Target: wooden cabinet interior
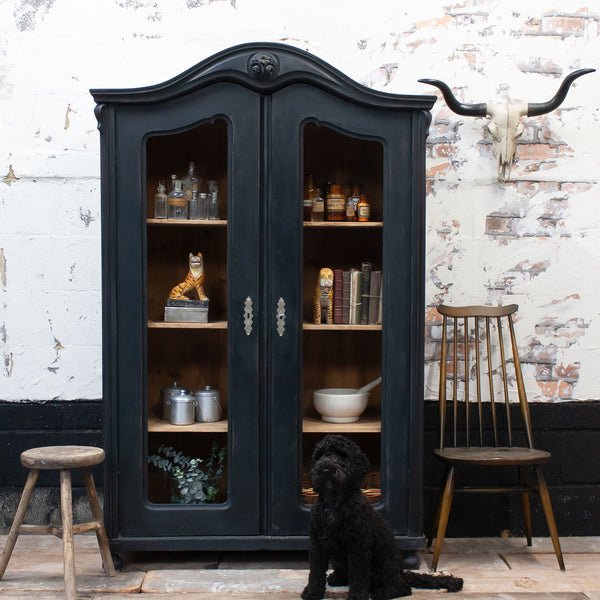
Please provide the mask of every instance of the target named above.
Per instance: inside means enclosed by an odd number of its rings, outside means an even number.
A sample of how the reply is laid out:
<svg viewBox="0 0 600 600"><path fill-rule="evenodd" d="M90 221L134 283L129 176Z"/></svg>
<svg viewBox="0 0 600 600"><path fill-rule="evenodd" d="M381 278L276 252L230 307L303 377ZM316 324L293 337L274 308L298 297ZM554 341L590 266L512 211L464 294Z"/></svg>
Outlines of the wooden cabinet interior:
<svg viewBox="0 0 600 600"><path fill-rule="evenodd" d="M148 135L146 139L146 192L147 218L152 219L154 212L154 197L159 181L163 179L169 193L171 175L175 173L180 180L186 176L190 161L195 162L195 176L202 180L200 192L207 192L206 181L217 180L219 189L220 219L227 220L227 201L228 185L227 172L229 159L228 136L228 125L225 119L216 119L179 132L157 132Z"/></svg>
<svg viewBox="0 0 600 600"><path fill-rule="evenodd" d="M325 187L324 182L334 182L344 185L346 193L355 185L359 185L371 204L371 222L304 222L303 249L303 392L302 402L304 454L303 458L302 497L305 504L314 502L314 493L307 478L311 455L307 452L316 442L315 435L331 432L373 434L359 437L369 439L365 448L371 461L375 466L367 485L374 486L374 493L366 494L373 503L381 499L381 488L379 471L381 419L381 394L379 386L370 392L368 408L356 423L336 424L324 422L313 406L313 391L323 388L359 388L381 375L381 325L313 325L313 300L320 268L327 267L336 270L360 269L362 261L370 261L376 269L381 269L382 261L383 175L383 146L379 141L362 139L309 121L303 128L303 146L304 174L312 174L317 187Z"/></svg>

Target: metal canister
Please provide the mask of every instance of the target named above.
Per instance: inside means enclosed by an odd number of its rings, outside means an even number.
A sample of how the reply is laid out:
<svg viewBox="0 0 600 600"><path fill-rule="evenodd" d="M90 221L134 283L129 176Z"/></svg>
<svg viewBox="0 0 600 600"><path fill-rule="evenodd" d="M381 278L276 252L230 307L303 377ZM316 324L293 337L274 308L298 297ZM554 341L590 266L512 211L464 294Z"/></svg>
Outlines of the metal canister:
<svg viewBox="0 0 600 600"><path fill-rule="evenodd" d="M172 385L167 387L160 390L160 397L162 405L162 416L163 420L168 421L170 420L171 409L167 402L170 398L181 393L190 393L187 389L183 387L178 385L176 381Z"/></svg>
<svg viewBox="0 0 600 600"><path fill-rule="evenodd" d="M174 425L186 425L193 424L195 420L195 415L196 403L193 395L189 392L182 392L167 398L167 404L170 410L169 422Z"/></svg>
<svg viewBox="0 0 600 600"><path fill-rule="evenodd" d="M209 386L205 386L204 390L199 390L194 393L194 396L196 404L196 421L203 422L214 422L222 419L222 409L219 402L219 392L213 389Z"/></svg>

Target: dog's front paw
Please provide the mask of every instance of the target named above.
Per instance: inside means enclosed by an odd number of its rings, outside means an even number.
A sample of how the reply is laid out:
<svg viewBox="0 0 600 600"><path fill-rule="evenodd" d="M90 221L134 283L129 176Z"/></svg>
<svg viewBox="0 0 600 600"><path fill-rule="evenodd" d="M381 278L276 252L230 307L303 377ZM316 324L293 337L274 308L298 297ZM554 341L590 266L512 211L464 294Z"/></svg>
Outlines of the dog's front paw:
<svg viewBox="0 0 600 600"><path fill-rule="evenodd" d="M346 575L341 573L338 571L334 571L328 575L327 579L327 583L333 587L344 586L348 585L348 579Z"/></svg>
<svg viewBox="0 0 600 600"><path fill-rule="evenodd" d="M309 585L307 585L302 592L301 597L304 600L323 600L325 593L325 587L320 587L317 589Z"/></svg>

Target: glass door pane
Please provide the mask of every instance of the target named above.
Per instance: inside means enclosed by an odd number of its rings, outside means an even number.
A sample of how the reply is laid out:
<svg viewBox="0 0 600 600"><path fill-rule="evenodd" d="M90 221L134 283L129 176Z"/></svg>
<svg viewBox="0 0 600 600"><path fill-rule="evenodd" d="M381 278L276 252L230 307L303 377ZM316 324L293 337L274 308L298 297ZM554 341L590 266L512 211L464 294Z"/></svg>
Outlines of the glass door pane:
<svg viewBox="0 0 600 600"><path fill-rule="evenodd" d="M149 136L146 146L147 170L146 188L147 220L147 450L148 457L147 498L151 504L222 504L228 500L227 457L229 428L228 413L228 288L228 222L227 218L228 164L228 134L226 120L216 119L183 132ZM171 194L167 216L155 211L155 195L161 180L168 186L182 188L182 194ZM209 215L209 203L219 207Z"/></svg>
<svg viewBox="0 0 600 600"><path fill-rule="evenodd" d="M313 203L317 209L321 196L325 201L325 216L322 222L318 211L311 215L306 211L303 229L303 245L302 408L302 502L309 505L316 499L308 477L311 449L326 433L341 433L355 440L368 455L372 468L365 482L365 493L373 504L381 500L381 386L376 386L356 411L349 408L350 399L341 397L346 391L359 388L382 376L382 316L381 311L383 206L383 145L378 141L360 138L331 126L308 121L302 128L304 190L317 198ZM342 214L334 212L340 204L344 209ZM313 184L320 192L306 190ZM357 216L356 203L363 209ZM315 395L316 390L330 390L318 393L320 400Z"/></svg>

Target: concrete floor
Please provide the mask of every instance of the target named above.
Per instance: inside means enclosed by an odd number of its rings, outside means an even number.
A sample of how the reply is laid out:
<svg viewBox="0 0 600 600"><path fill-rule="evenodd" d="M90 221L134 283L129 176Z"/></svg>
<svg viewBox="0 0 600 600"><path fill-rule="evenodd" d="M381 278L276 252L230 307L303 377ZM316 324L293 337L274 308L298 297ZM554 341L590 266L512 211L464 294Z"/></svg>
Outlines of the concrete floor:
<svg viewBox="0 0 600 600"><path fill-rule="evenodd" d="M80 599L107 600L132 600L134 594L146 594L149 600L173 600L185 594L185 600L287 600L298 598L307 580L307 558L305 553L124 553L122 570L113 578L104 576L94 535L80 535L75 538L76 565L78 595ZM549 538L535 538L532 548L528 548L523 539L507 538L447 539L438 568L464 578L464 590L448 598L456 600L600 600L600 537L561 538L567 571L560 572ZM0 597L4 600L35 598L39 600L53 600L63 598L62 541L47 535L21 535L0 586ZM414 591L419 600L439 600L441 592ZM347 589L328 590L326 597L332 599L345 598ZM423 552L421 568L427 570L431 562L431 555ZM0 548L4 547L5 536L0 536Z"/></svg>

